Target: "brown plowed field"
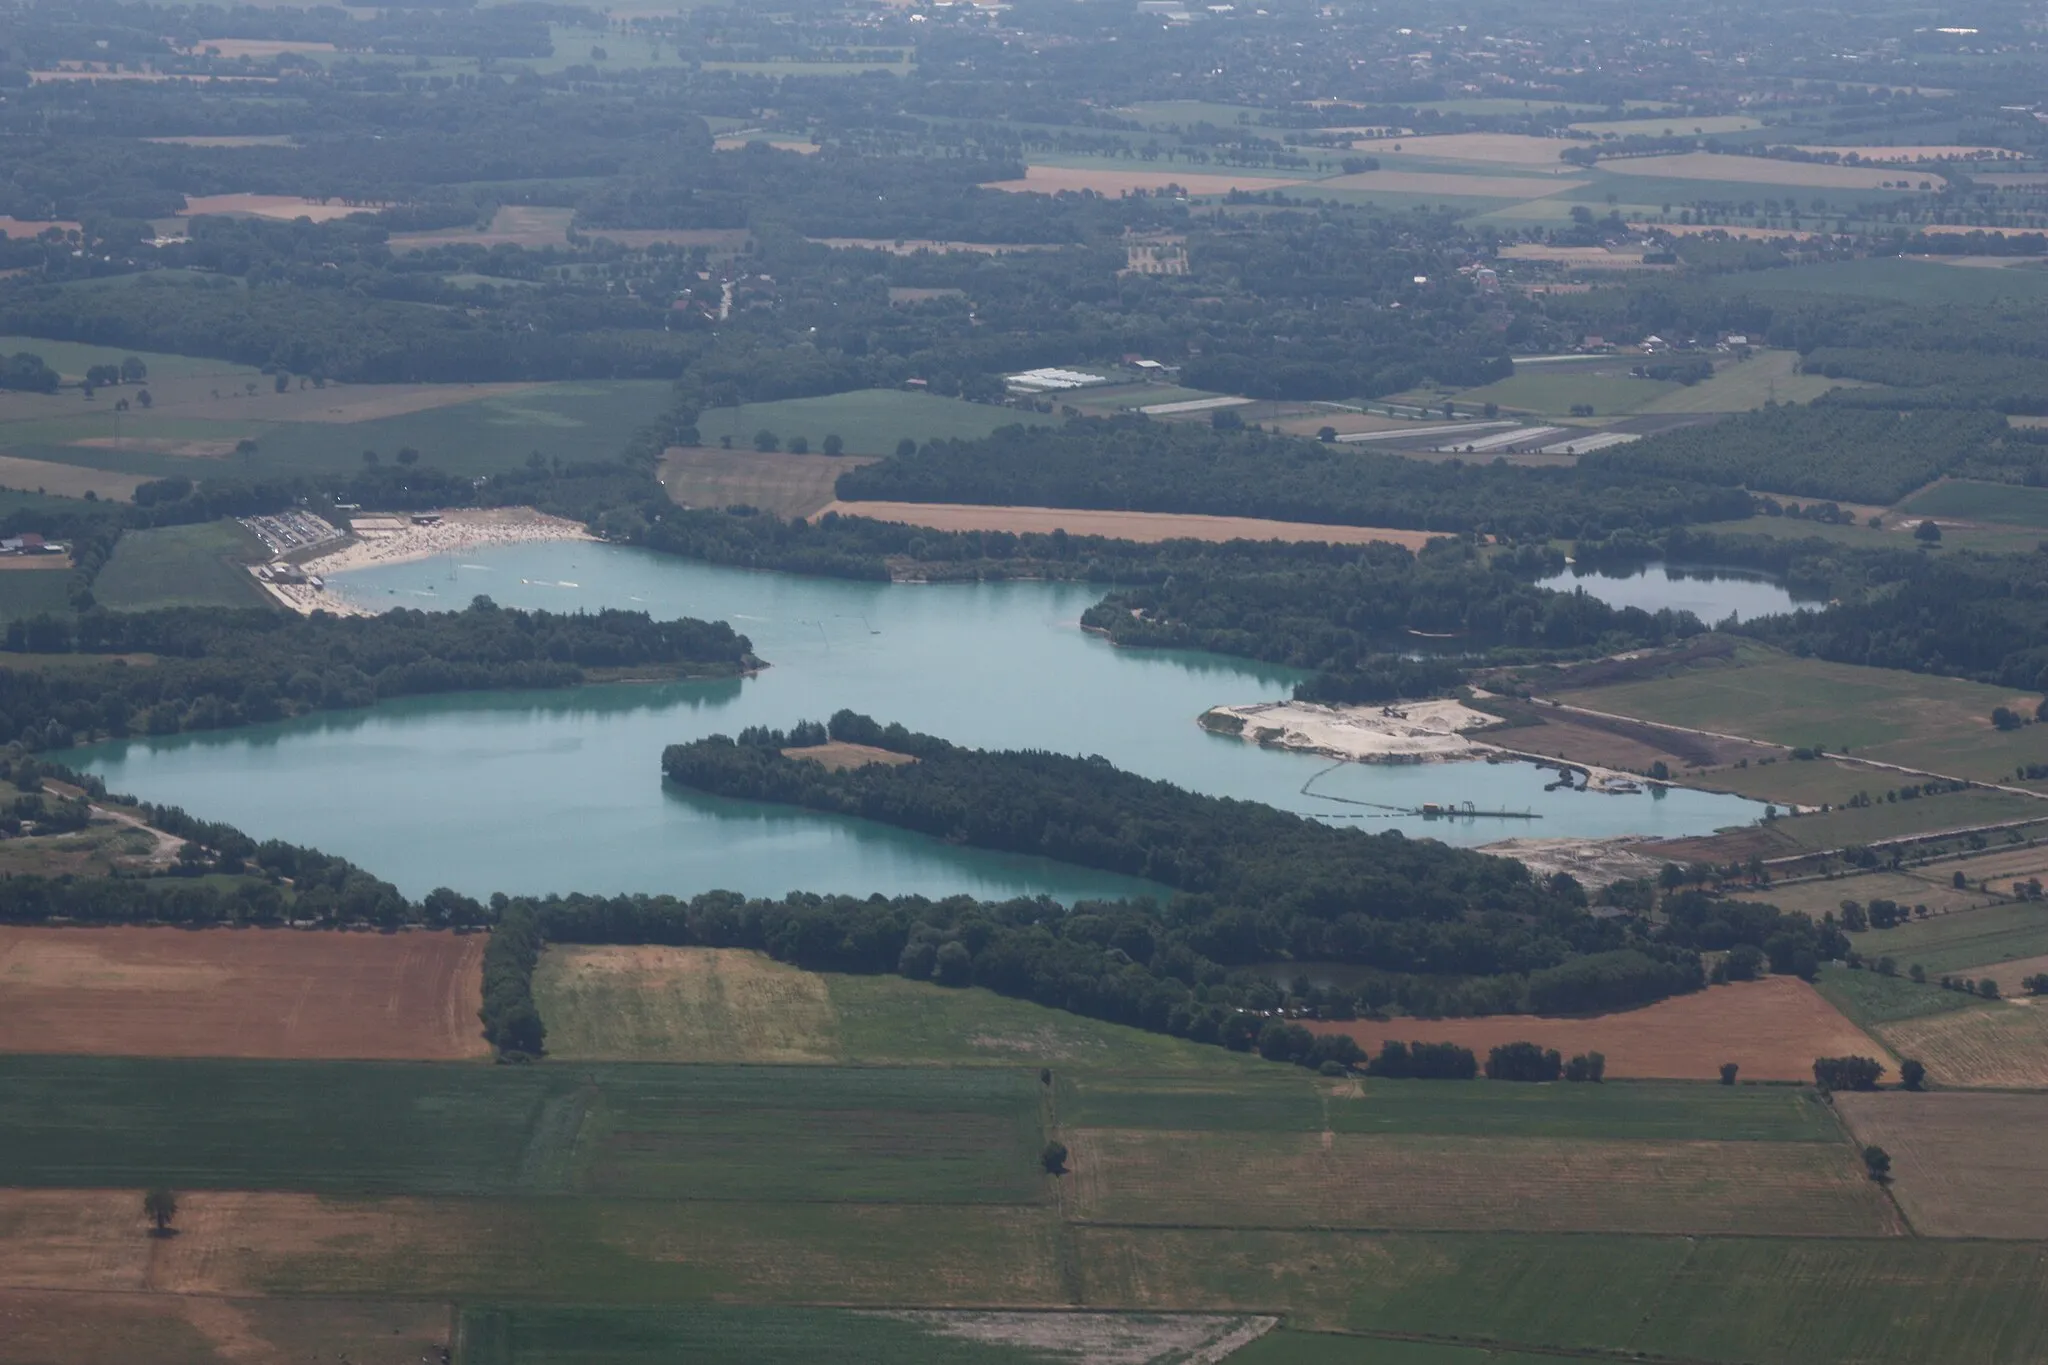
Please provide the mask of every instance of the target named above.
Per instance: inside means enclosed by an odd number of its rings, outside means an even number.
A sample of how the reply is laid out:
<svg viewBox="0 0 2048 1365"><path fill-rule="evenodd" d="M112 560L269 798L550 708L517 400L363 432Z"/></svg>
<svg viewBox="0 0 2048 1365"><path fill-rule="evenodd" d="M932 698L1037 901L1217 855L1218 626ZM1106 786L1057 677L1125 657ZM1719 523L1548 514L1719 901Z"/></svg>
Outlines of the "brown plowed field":
<svg viewBox="0 0 2048 1365"><path fill-rule="evenodd" d="M1280 521L1257 518L1103 510L872 501L856 502L835 501L820 511L953 531L975 530L1041 534L1064 528L1070 535L1093 535L1150 543L1173 539L1320 542L1355 544L1383 541L1414 549L1445 533Z"/></svg>
<svg viewBox="0 0 2048 1365"><path fill-rule="evenodd" d="M2048 1223L2048 1151L2039 1140L2044 1124L2048 1124L2048 1095L1950 1092L1915 1093L1891 1092L1838 1094L1834 1101L1859 1143L1882 1146L1892 1158L1893 1191L1918 1233L1930 1236L1987 1237L2038 1240Z"/></svg>
<svg viewBox="0 0 2048 1365"><path fill-rule="evenodd" d="M436 1359L451 1339L449 1308L431 1303L375 1303L352 1300L226 1298L167 1294L0 1290L0 1362L32 1361L42 1365L222 1365L294 1365L313 1360L345 1360L358 1365L413 1365L423 1359Z"/></svg>
<svg viewBox="0 0 2048 1365"><path fill-rule="evenodd" d="M1782 975L1755 982L1713 987L1632 1011L1588 1017L1557 1018L1521 1015L1439 1020L1409 1019L1311 1024L1316 1031L1348 1034L1372 1052L1387 1040L1458 1043L1475 1051L1483 1062L1491 1046L1528 1040L1567 1055L1597 1050L1606 1056L1606 1075L1616 1078L1712 1079L1723 1061L1737 1062L1742 1079L1810 1081L1815 1057L1865 1054L1891 1065L1889 1054L1805 983Z"/></svg>
<svg viewBox="0 0 2048 1365"><path fill-rule="evenodd" d="M0 1052L114 1055L454 1060L488 1055L476 1021L485 937L419 932L395 934L214 929L0 927Z"/></svg>
<svg viewBox="0 0 2048 1365"><path fill-rule="evenodd" d="M1849 1148L1835 1143L1749 1142L1663 1142L1333 1133L1249 1133L1083 1130L1071 1134L1073 1178L1068 1211L1085 1220L1186 1226L1331 1227L1370 1229L1734 1235L1889 1236L1903 1233L1896 1211L1871 1182Z"/></svg>

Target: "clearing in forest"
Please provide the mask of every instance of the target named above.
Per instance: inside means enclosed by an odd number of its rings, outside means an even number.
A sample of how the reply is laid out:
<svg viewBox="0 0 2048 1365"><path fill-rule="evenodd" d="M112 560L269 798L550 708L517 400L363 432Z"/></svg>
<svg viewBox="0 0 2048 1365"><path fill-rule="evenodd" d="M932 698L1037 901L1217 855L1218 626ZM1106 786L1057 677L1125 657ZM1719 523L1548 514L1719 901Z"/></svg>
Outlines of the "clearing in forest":
<svg viewBox="0 0 2048 1365"><path fill-rule="evenodd" d="M1892 1158L1892 1188L1916 1232L1927 1236L1995 1237L2039 1240L2048 1221L2048 1162L2039 1139L2048 1119L2048 1094L1886 1091L1837 1095L1834 1102L1860 1144L1881 1145Z"/></svg>
<svg viewBox="0 0 2048 1365"><path fill-rule="evenodd" d="M1091 1221L1186 1226L1285 1226L1393 1229L1888 1236L1903 1232L1894 1210L1847 1147L1838 1143L1760 1142L1661 1142L1341 1133L1268 1133L1082 1129L1068 1132L1074 1175L1066 1206L1071 1215Z"/></svg>
<svg viewBox="0 0 2048 1365"><path fill-rule="evenodd" d="M808 517L834 503L836 481L842 473L872 462L875 456L846 457L696 447L670 447L663 459L660 476L672 500L684 507L715 508L745 505L786 517Z"/></svg>
<svg viewBox="0 0 2048 1365"><path fill-rule="evenodd" d="M71 928L0 926L0 1052L129 1056L459 1060L488 1054L477 1024L484 936L421 932L387 934L273 929Z"/></svg>
<svg viewBox="0 0 2048 1365"><path fill-rule="evenodd" d="M716 1057L754 1062L815 1062L832 1060L837 1048L837 1022L823 976L784 966L758 953L737 949L680 949L650 945L552 946L544 955L533 986L548 1028L549 1056L562 1060L706 1061Z"/></svg>
<svg viewBox="0 0 2048 1365"><path fill-rule="evenodd" d="M1606 1075L1617 1078L1713 1079L1723 1062L1737 1062L1743 1080L1811 1081L1811 1062L1818 1056L1868 1055L1890 1064L1886 1051L1801 980L1776 975L1761 981L1712 987L1631 1011L1587 1017L1553 1018L1518 1014L1452 1019L1401 1019L1314 1024L1317 1032L1347 1034L1374 1053L1384 1041L1453 1042L1475 1050L1482 1061L1491 1047L1521 1040L1556 1049L1565 1056L1597 1050L1606 1056Z"/></svg>
<svg viewBox="0 0 2048 1365"><path fill-rule="evenodd" d="M1004 531L1020 534L1063 530L1072 535L1090 535L1148 543L1177 539L1223 542L1233 540L1350 543L1389 542L1414 550L1445 533L1194 514L874 501L850 502L834 501L822 511L950 531Z"/></svg>

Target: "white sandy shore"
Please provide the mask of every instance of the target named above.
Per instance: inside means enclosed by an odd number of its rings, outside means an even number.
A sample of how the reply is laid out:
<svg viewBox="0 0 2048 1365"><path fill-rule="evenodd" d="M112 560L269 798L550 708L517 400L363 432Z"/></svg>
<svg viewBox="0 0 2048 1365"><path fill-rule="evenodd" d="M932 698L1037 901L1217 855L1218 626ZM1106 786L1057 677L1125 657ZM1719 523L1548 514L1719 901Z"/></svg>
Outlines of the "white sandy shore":
<svg viewBox="0 0 2048 1365"><path fill-rule="evenodd" d="M409 514L396 514L400 528L388 534L348 540L301 565L307 573L327 579L353 570L417 561L448 553L469 553L498 546L551 541L590 541L596 539L580 523L540 513L530 507L481 509L455 509L439 513L441 520L431 526L414 525ZM269 584L264 585L283 605L306 614L321 609L337 615L374 615L330 589L305 585Z"/></svg>

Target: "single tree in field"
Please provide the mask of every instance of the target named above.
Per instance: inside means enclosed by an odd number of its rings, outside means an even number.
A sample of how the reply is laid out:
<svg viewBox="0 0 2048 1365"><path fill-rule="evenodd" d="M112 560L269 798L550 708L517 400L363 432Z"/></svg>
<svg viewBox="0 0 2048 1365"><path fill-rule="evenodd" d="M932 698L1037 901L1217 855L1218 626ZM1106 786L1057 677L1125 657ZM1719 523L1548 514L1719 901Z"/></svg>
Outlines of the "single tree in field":
<svg viewBox="0 0 2048 1365"><path fill-rule="evenodd" d="M1042 1150L1041 1159L1044 1170L1049 1174L1057 1176L1065 1173L1068 1156L1068 1149L1063 1143L1056 1141L1048 1141Z"/></svg>
<svg viewBox="0 0 2048 1365"><path fill-rule="evenodd" d="M822 444L822 450L825 455L833 457L841 456L844 450L844 441L837 433L828 433L824 438Z"/></svg>
<svg viewBox="0 0 2048 1365"><path fill-rule="evenodd" d="M170 1226L178 1213L178 1201L174 1191L164 1187L156 1187L147 1191L143 1197L142 1205L145 1216L154 1222L153 1235L166 1236L170 1234Z"/></svg>
<svg viewBox="0 0 2048 1365"><path fill-rule="evenodd" d="M1931 519L1926 519L1921 521L1915 529L1913 534L1916 539L1925 544L1935 544L1940 542L1942 538L1942 531L1936 522Z"/></svg>
<svg viewBox="0 0 2048 1365"><path fill-rule="evenodd" d="M1923 1088L1925 1073L1924 1064L1914 1059L1902 1059L1900 1066L1901 1087L1909 1091L1918 1091Z"/></svg>
<svg viewBox="0 0 2048 1365"><path fill-rule="evenodd" d="M1881 1147L1873 1145L1864 1147L1862 1154L1870 1179L1881 1183L1888 1182L1891 1165L1891 1159L1886 1151Z"/></svg>
<svg viewBox="0 0 2048 1365"><path fill-rule="evenodd" d="M1732 1086L1736 1083L1736 1079L1739 1069L1738 1063L1726 1062L1719 1067L1720 1081L1724 1086Z"/></svg>

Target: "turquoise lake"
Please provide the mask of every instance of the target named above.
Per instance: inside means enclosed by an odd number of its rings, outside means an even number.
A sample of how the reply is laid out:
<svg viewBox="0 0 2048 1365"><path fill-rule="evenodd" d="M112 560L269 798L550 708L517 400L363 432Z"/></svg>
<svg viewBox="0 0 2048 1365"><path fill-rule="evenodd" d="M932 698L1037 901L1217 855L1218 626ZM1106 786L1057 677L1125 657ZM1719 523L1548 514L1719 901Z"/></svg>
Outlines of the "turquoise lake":
<svg viewBox="0 0 2048 1365"><path fill-rule="evenodd" d="M794 890L1077 898L1154 891L1148 884L1033 859L958 848L870 823L691 795L663 784L658 761L664 745L758 723L780 728L847 707L967 744L1103 755L1120 766L1198 790L1325 816L1356 809L1302 795L1302 789L1403 807L1454 802L1541 814L1541 820L1377 818L1344 822L1471 846L1513 836L1689 835L1756 819L1762 808L1741 798L1677 789L1656 796L1543 791L1550 775L1527 764L1337 765L1316 757L1267 751L1201 730L1195 720L1208 706L1286 697L1294 673L1212 655L1117 649L1079 629L1078 618L1101 590L1070 584L890 585L718 568L614 545L558 543L506 547L340 575L330 585L364 606L451 609L485 593L503 605L564 611L618 607L730 621L772 666L752 679L417 698L242 730L101 745L73 757L118 790L349 857L415 896L442 884L467 892L697 892L718 887L771 896Z"/></svg>

